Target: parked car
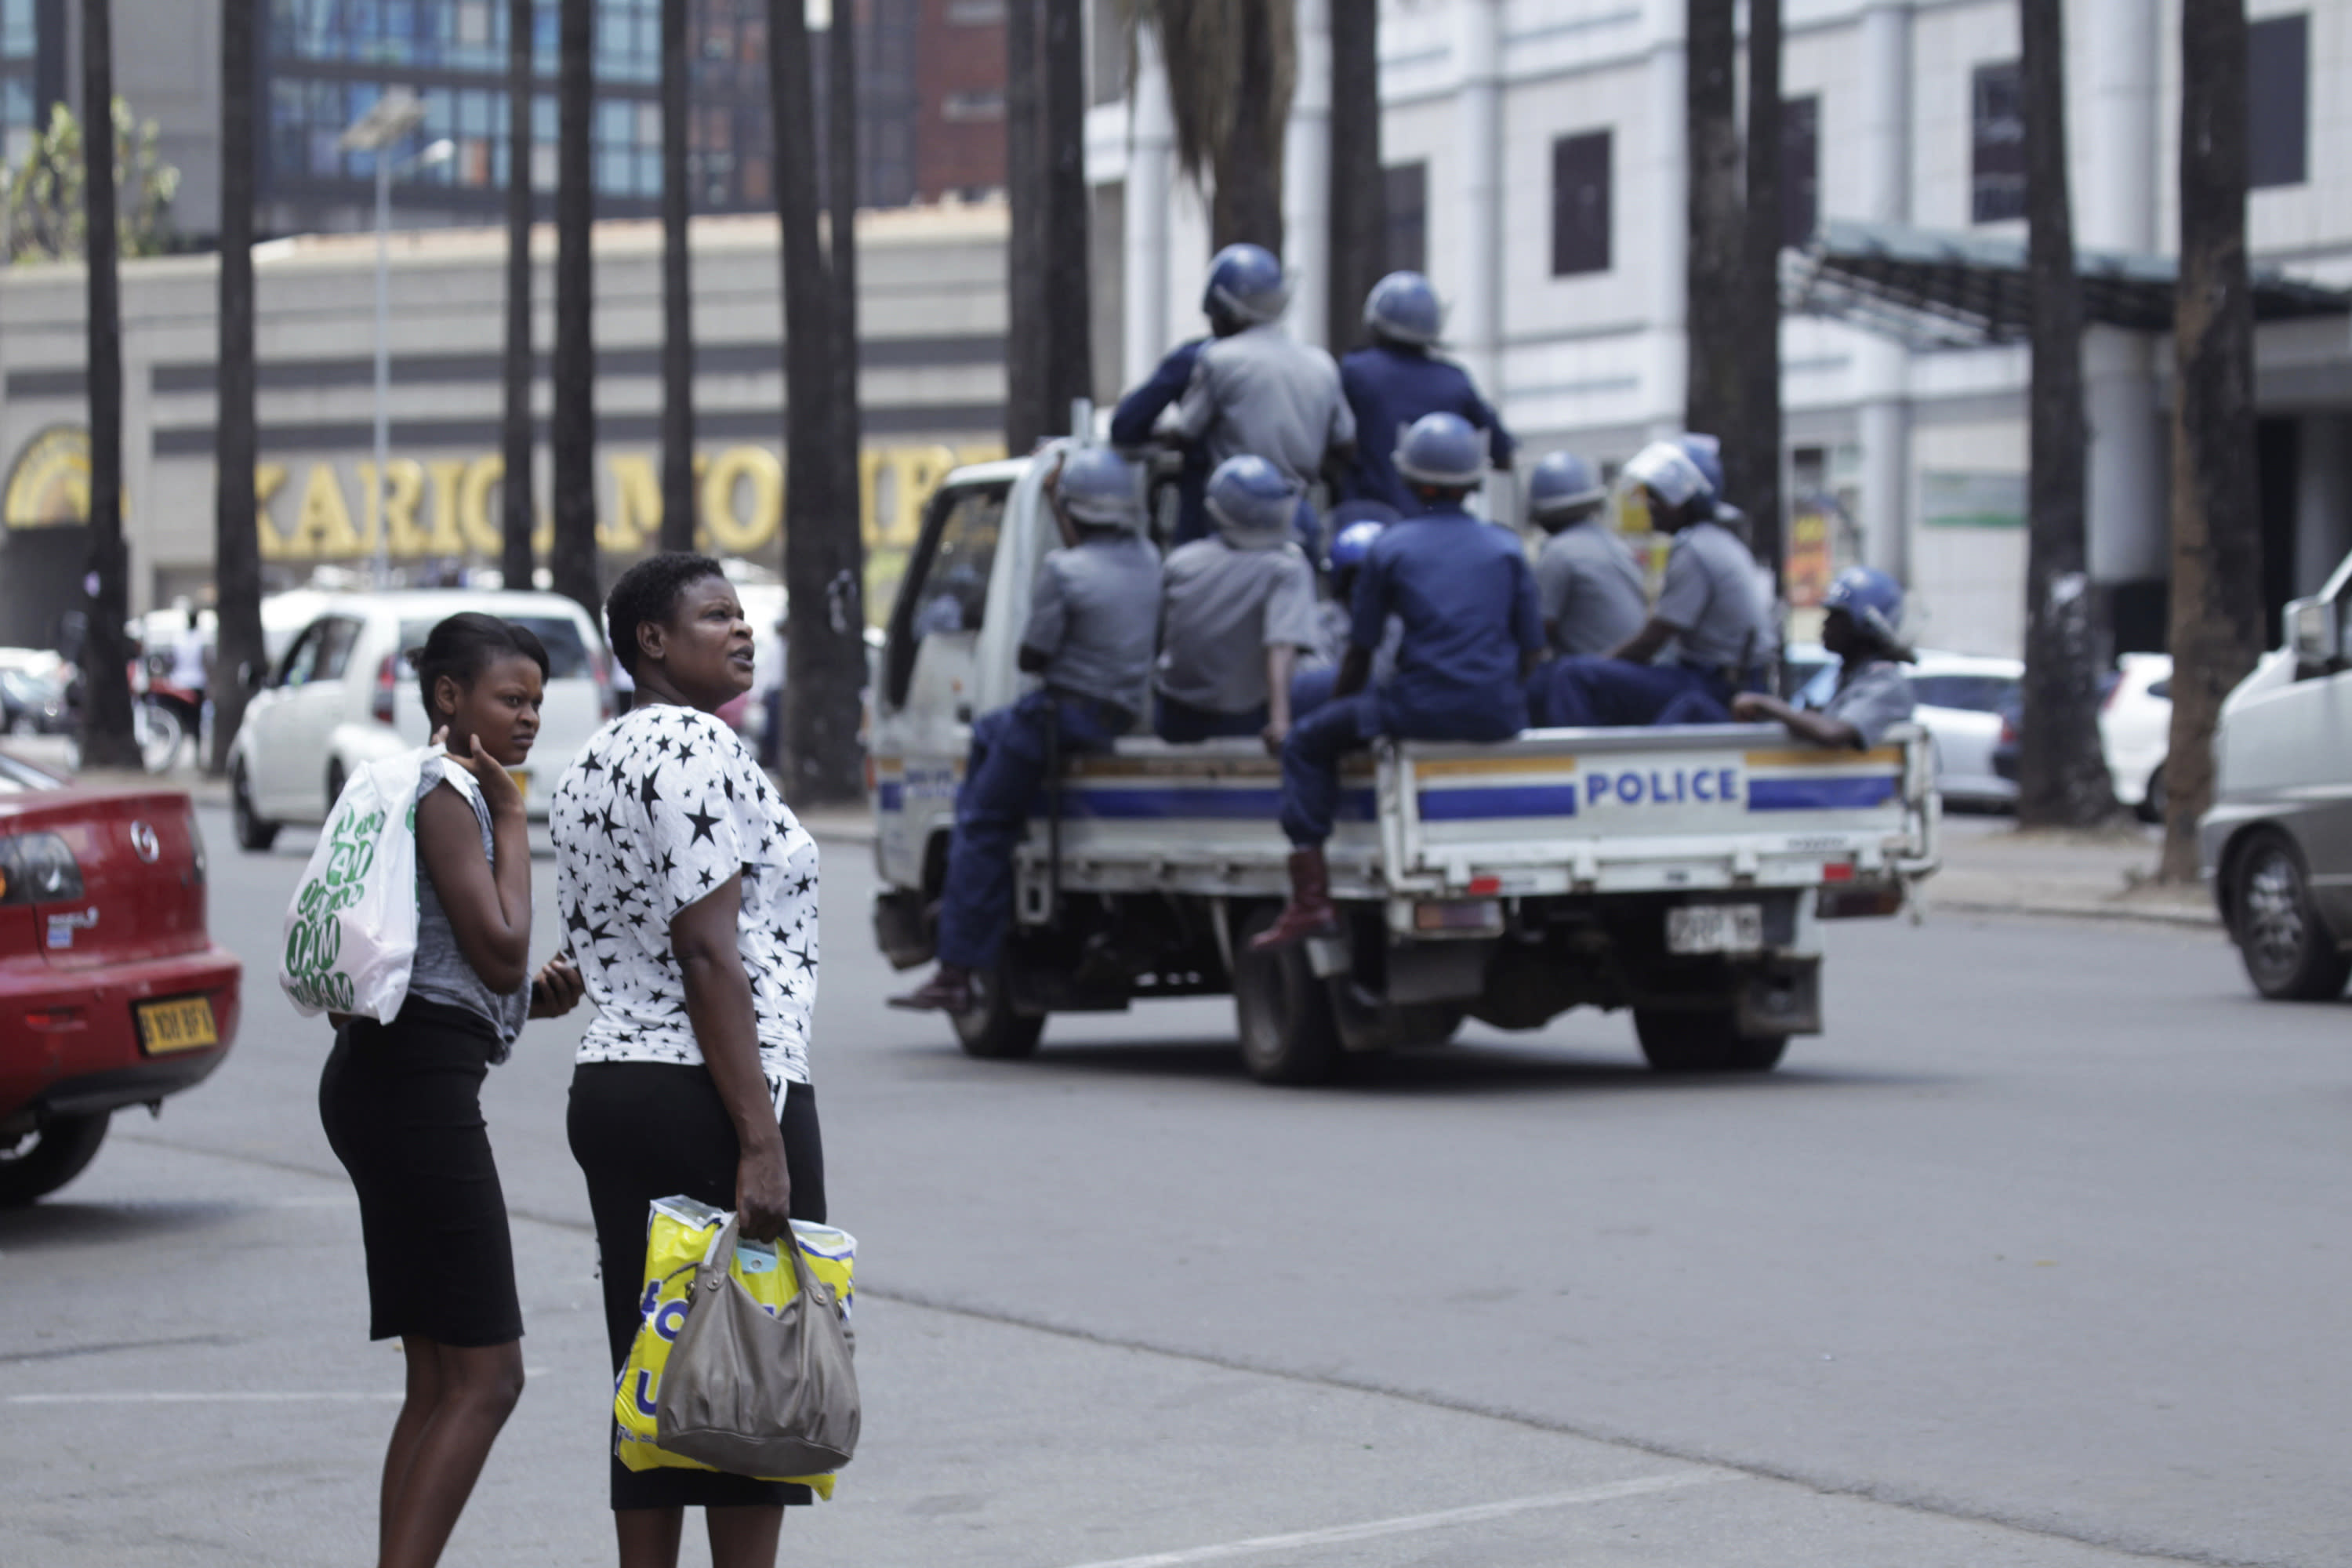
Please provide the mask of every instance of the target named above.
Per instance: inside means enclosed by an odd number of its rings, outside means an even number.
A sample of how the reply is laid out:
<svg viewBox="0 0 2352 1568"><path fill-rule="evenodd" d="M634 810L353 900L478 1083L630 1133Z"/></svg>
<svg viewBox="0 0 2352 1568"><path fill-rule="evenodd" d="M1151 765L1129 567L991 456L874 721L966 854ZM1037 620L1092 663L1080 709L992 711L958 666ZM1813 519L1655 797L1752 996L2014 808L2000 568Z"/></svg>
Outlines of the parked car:
<svg viewBox="0 0 2352 1568"><path fill-rule="evenodd" d="M30 764L0 753L0 1206L27 1204L72 1180L96 1155L115 1109L142 1103L152 1107L202 1081L220 1065L234 1041L240 1016L240 963L208 935L205 849L188 796L171 789L79 787Z"/></svg>
<svg viewBox="0 0 2352 1568"><path fill-rule="evenodd" d="M2169 695L2172 661L2168 655L2135 653L2121 656L2121 669L2103 674L2100 682L2100 730L2103 752L2117 803L2134 810L2144 822L2161 823L2166 810L2163 773L2168 749L2171 707ZM1996 772L2013 784L2018 780L2021 691L2013 694L2002 710L2002 730L1993 755Z"/></svg>
<svg viewBox="0 0 2352 1568"><path fill-rule="evenodd" d="M2017 791L2013 778L2000 775L1992 757L2002 731L2001 708L2013 698L2023 672L2020 660L1922 649L1908 670L1918 705L1914 718L1931 736L1936 761L1937 786L1947 803L1998 807L2014 802ZM1801 694L1801 701L1821 707L1834 689L1838 667L1832 663L1816 673Z"/></svg>
<svg viewBox="0 0 2352 1568"><path fill-rule="evenodd" d="M572 600L552 594L486 590L425 590L332 598L294 638L249 706L229 755L231 804L238 844L248 850L267 850L284 824L320 825L355 768L430 739L410 657L441 618L465 611L485 612L522 624L538 636L551 658L538 737L529 765L514 771L530 816L545 817L558 776L614 709L605 647L594 619Z"/></svg>
<svg viewBox="0 0 2352 1568"><path fill-rule="evenodd" d="M64 683L51 676L36 674L26 668L0 668L0 733L49 734L62 732L69 727L70 717Z"/></svg>

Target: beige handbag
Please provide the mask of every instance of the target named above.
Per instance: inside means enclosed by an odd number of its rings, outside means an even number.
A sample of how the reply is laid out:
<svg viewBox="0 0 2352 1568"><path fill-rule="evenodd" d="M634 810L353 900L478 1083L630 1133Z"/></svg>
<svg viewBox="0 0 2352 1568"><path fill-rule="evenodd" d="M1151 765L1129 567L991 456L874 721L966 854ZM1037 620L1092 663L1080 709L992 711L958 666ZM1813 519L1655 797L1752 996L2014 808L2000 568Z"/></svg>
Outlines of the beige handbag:
<svg viewBox="0 0 2352 1568"><path fill-rule="evenodd" d="M851 1459L860 1434L861 1411L849 1337L831 1289L812 1272L788 1226L776 1245L794 1270L798 1292L772 1317L730 1274L740 1222L730 1215L697 1268L688 1312L662 1373L656 1420L658 1447L734 1474L763 1477L820 1475L836 1470Z"/></svg>

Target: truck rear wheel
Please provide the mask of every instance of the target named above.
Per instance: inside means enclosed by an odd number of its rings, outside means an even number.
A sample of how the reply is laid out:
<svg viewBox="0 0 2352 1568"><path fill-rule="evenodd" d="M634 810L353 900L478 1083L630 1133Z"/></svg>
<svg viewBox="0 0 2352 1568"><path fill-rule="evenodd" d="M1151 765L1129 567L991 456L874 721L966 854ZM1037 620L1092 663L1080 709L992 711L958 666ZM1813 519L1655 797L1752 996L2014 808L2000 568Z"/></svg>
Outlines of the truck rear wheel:
<svg viewBox="0 0 2352 1568"><path fill-rule="evenodd" d="M1768 1071L1778 1065L1786 1048L1786 1036L1747 1037L1738 1033L1735 1010L1726 1007L1701 1009L1634 1009L1636 1035L1648 1065L1657 1072L1681 1074L1738 1071Z"/></svg>
<svg viewBox="0 0 2352 1568"><path fill-rule="evenodd" d="M1036 1052L1045 1021L1045 1016L1026 1016L1014 1010L999 972L973 973L970 980L975 1005L970 1012L949 1016L965 1054L981 1059L1009 1059L1025 1058Z"/></svg>
<svg viewBox="0 0 2352 1568"><path fill-rule="evenodd" d="M1276 921L1280 910L1267 906L1245 921L1234 942L1233 984L1242 1056L1247 1071L1262 1083L1308 1084L1327 1081L1336 1070L1341 1049L1328 983L1315 975L1303 943L1264 953L1250 951L1249 940Z"/></svg>

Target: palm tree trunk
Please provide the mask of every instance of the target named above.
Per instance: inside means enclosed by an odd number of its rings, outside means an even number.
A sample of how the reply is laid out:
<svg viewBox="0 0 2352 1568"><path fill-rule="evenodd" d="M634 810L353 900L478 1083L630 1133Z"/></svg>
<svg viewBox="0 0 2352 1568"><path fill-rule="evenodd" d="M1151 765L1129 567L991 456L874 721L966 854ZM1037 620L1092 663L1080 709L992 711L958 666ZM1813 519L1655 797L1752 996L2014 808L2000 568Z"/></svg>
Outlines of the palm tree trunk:
<svg viewBox="0 0 2352 1568"><path fill-rule="evenodd" d="M217 632L210 694L214 708L213 750L205 763L209 772L222 773L247 703L246 671L258 671L266 658L260 611L260 571L256 490L257 434L253 247L257 144L254 116L257 67L256 0L225 0L222 16L221 205L217 326L215 543Z"/></svg>
<svg viewBox="0 0 2352 1568"><path fill-rule="evenodd" d="M1052 199L1045 144L1039 0L1010 0L1007 8L1006 159L1010 224L1007 250L1007 362L1006 445L1010 453L1025 453L1054 430L1047 367L1050 361L1051 309L1045 277Z"/></svg>
<svg viewBox="0 0 2352 1568"><path fill-rule="evenodd" d="M1239 50L1232 127L1214 163L1215 185L1212 202L1213 245L1218 247L1251 241L1280 256L1283 244L1281 134L1288 94L1276 92L1279 68L1276 38L1275 0L1231 0L1237 18ZM1272 111L1278 98L1285 112Z"/></svg>
<svg viewBox="0 0 2352 1568"><path fill-rule="evenodd" d="M1092 395L1093 371L1090 344L1088 200L1084 164L1085 42L1080 0L1044 0L1040 68L1042 149L1047 199L1043 279L1051 311L1044 394L1047 430L1066 430L1073 400Z"/></svg>
<svg viewBox="0 0 2352 1568"><path fill-rule="evenodd" d="M1727 443L1727 479L1736 500L1749 514L1753 552L1779 581L1785 569L1784 513L1780 489L1782 433L1780 341L1780 306L1778 277L1782 232L1781 0L1749 0L1748 89L1740 363L1740 424Z"/></svg>
<svg viewBox="0 0 2352 1568"><path fill-rule="evenodd" d="M82 0L83 110L87 247L87 374L90 451L89 503L89 571L94 587L87 606L89 624L82 658L84 688L82 750L85 765L136 767L141 758L132 735L131 697L127 679L128 556L121 530L122 394L109 0Z"/></svg>
<svg viewBox="0 0 2352 1568"><path fill-rule="evenodd" d="M597 614L602 610L595 535L592 226L593 211L590 134L593 102L593 0L561 0L555 343L552 366L553 541L551 564L553 588Z"/></svg>
<svg viewBox="0 0 2352 1568"><path fill-rule="evenodd" d="M1688 184L1686 428L1724 437L1735 436L1739 426L1744 205L1737 108L1737 38L1733 0L1688 0L1685 103Z"/></svg>
<svg viewBox="0 0 2352 1568"><path fill-rule="evenodd" d="M536 377L532 322L533 264L531 247L534 213L533 175L535 69L535 0L509 0L509 179L507 194L508 253L502 420L501 551L502 580L509 588L530 588L535 563L532 541L535 525L534 464L536 448L532 401Z"/></svg>
<svg viewBox="0 0 2352 1568"><path fill-rule="evenodd" d="M2176 304L2171 505L2172 563L2169 639L2175 660L2162 874L2167 880L2195 881L2199 875L2196 826L2214 791L2211 742L2221 700L2252 667L2264 642L2260 527L2253 457L2255 443L2252 312L2246 235L2247 165L2247 27L2242 0L2184 0L2179 174L2180 268Z"/></svg>
<svg viewBox="0 0 2352 1568"><path fill-rule="evenodd" d="M1374 283L1389 270L1385 176L1381 158L1378 58L1379 0L1330 0L1331 88L1329 214L1329 279L1326 341L1336 354L1360 339L1361 308Z"/></svg>
<svg viewBox="0 0 2352 1568"><path fill-rule="evenodd" d="M855 490L839 487L842 427L834 365L840 336L834 317L838 297L818 237L815 120L811 49L801 0L770 0L770 68L784 305L787 473L783 569L790 605L782 756L786 793L796 805L853 801L863 790L858 726L865 668L860 579L862 562ZM843 195L854 202L854 182Z"/></svg>
<svg viewBox="0 0 2352 1568"><path fill-rule="evenodd" d="M2021 727L2019 822L2021 826L2086 826L2110 816L2116 809L2098 731L2098 616L2087 571L2084 449L2086 441L2081 369L2084 310L2074 250L2066 144L2062 0L2021 0L2021 70L2025 120L2032 363L2026 661Z"/></svg>
<svg viewBox="0 0 2352 1568"><path fill-rule="evenodd" d="M663 289L664 320L660 547L667 551L691 551L695 533L693 468L694 426L694 362L688 229L691 195L688 183L689 97L688 6L680 0L671 0L662 7L661 34Z"/></svg>

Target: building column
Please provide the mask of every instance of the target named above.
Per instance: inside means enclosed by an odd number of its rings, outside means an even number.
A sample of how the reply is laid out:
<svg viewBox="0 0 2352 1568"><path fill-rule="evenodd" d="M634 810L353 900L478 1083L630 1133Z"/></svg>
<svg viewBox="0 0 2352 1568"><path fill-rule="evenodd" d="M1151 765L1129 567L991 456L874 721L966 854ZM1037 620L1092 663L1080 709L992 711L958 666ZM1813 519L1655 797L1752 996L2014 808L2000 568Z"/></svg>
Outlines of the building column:
<svg viewBox="0 0 2352 1568"><path fill-rule="evenodd" d="M2153 334L2093 328L2084 344L2088 563L2095 583L2112 584L2168 575L2168 531ZM2088 165L2077 221L2080 247L2144 254L2156 250L2158 40L2161 33L2156 0L2090 0L2084 17L2090 79L2084 130Z"/></svg>
<svg viewBox="0 0 2352 1568"><path fill-rule="evenodd" d="M1155 36L1150 28L1138 28L1124 200L1124 295L1122 304L1122 385L1132 387L1147 376L1168 347L1171 316L1169 212L1173 165L1172 119L1166 78Z"/></svg>
<svg viewBox="0 0 2352 1568"><path fill-rule="evenodd" d="M1322 345L1327 333L1328 288L1331 58L1328 0L1296 0L1297 71L1292 105L1284 135L1284 261L1292 287L1286 319L1290 334L1303 342Z"/></svg>
<svg viewBox="0 0 2352 1568"><path fill-rule="evenodd" d="M1458 209L1454 252L1460 259L1454 277L1448 326L1449 348L1497 405L1504 402L1500 361L1503 319L1501 294L1502 188L1500 109L1502 0L1458 0L1455 57L1460 73L1456 100L1455 153L1459 161Z"/></svg>
<svg viewBox="0 0 2352 1568"><path fill-rule="evenodd" d="M1864 563L1906 583L1909 575L1911 517L1909 350L1899 341L1875 332L1863 335L1857 349L1858 436L1861 447L1860 509ZM1899 224L1910 221L1912 30L1909 0L1886 0L1863 13L1859 53L1863 62L1857 119L1862 150L1862 215L1870 222Z"/></svg>

